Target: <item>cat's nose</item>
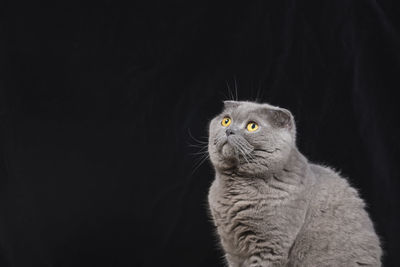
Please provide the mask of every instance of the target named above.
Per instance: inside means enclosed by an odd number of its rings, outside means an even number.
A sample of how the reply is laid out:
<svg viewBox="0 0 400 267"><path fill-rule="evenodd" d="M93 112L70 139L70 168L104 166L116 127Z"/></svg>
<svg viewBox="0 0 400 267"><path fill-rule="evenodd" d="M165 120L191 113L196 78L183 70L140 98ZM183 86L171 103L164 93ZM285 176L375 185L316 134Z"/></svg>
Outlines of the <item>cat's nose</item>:
<svg viewBox="0 0 400 267"><path fill-rule="evenodd" d="M232 134L235 134L235 131L232 129L228 128L227 130L226 128L226 135L228 136Z"/></svg>

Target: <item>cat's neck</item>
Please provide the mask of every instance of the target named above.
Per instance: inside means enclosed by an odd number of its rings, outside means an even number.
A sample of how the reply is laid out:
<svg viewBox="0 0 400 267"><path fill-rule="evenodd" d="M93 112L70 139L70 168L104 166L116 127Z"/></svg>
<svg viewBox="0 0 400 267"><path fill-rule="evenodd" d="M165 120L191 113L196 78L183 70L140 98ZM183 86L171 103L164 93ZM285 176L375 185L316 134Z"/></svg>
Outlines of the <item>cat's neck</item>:
<svg viewBox="0 0 400 267"><path fill-rule="evenodd" d="M272 178L286 183L293 184L301 184L305 182L305 178L310 170L310 166L307 159L304 155L300 153L296 147L294 147L291 152L286 163L284 165L282 169L277 172L273 173Z"/></svg>
<svg viewBox="0 0 400 267"><path fill-rule="evenodd" d="M288 157L286 162L281 168L277 170L273 170L257 175L248 175L244 173L237 172L237 170L233 169L221 171L216 170L217 179L221 181L222 183L235 181L238 182L256 182L257 180L261 180L267 182L274 180L289 184L300 184L304 182L304 178L309 170L308 160L300 153L296 147L294 147Z"/></svg>

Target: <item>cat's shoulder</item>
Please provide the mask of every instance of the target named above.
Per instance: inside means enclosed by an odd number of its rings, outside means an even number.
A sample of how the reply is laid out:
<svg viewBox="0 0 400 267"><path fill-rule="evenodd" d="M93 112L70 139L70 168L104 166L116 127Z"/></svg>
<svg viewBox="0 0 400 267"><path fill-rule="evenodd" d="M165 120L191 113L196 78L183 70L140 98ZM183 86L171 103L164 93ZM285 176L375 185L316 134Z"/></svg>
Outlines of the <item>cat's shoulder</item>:
<svg viewBox="0 0 400 267"><path fill-rule="evenodd" d="M343 176L337 171L330 167L317 164L310 164L310 168L314 175L316 179L316 185L319 189L319 191L323 191L326 194L332 194L338 196L345 197L343 196L359 198L358 190L353 187L350 183L348 179Z"/></svg>
<svg viewBox="0 0 400 267"><path fill-rule="evenodd" d="M310 163L310 169L316 178L318 182L318 183L329 184L334 183L341 184L344 186L349 185L347 179L343 177L342 176L339 172L328 166L318 164Z"/></svg>

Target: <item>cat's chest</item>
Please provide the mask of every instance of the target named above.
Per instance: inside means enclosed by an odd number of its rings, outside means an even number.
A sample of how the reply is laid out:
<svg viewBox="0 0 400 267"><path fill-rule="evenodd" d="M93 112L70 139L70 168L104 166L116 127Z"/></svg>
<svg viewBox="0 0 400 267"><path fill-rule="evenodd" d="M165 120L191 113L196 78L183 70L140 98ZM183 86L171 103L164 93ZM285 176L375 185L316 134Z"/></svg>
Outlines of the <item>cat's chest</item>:
<svg viewBox="0 0 400 267"><path fill-rule="evenodd" d="M229 227L233 227L236 222L243 221L245 217L250 218L255 216L259 207L260 203L259 198L250 198L246 195L242 195L228 196L224 195L222 196L218 196L212 204L211 202L211 209L215 220L218 227L223 227L230 231L235 229Z"/></svg>
<svg viewBox="0 0 400 267"><path fill-rule="evenodd" d="M256 190L248 189L241 192L236 191L232 192L220 190L211 188L209 198L210 209L219 235L224 249L233 253L243 253L249 250L250 243L256 239L262 237L263 229L268 216L266 211L268 208L266 205L264 197Z"/></svg>
<svg viewBox="0 0 400 267"><path fill-rule="evenodd" d="M229 188L221 188L218 184L214 183L210 188L209 199L210 208L217 226L223 228L228 231L234 231L236 224L241 223L255 224L255 220L259 220L260 225L262 220L268 220L268 215L276 211L278 207L283 204L288 195L286 192L276 192L267 185L260 185L259 187L249 186L245 186Z"/></svg>
<svg viewBox="0 0 400 267"><path fill-rule="evenodd" d="M288 194L272 188L267 185L260 185L260 187L242 188L239 190L230 190L233 188L219 188L217 184L213 184L209 193L209 199L210 209L222 244L225 250L233 254L246 254L255 249L258 244L264 243L268 240L273 240L273 235L280 226L280 215L285 204L288 198Z"/></svg>

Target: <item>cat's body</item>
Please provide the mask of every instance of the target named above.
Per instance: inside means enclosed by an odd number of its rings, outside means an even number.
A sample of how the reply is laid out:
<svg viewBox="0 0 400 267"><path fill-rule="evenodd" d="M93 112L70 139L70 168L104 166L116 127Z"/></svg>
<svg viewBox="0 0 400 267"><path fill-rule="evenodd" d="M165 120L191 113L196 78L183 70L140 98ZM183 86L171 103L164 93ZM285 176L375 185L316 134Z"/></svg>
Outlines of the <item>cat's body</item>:
<svg viewBox="0 0 400 267"><path fill-rule="evenodd" d="M365 204L359 197L357 191L348 185L347 181L329 168L309 163L305 157L295 147L295 128L293 118L288 111L267 105L247 102L231 102L225 102L225 111L211 122L210 127L209 154L216 171L216 177L209 191L209 205L221 244L226 254L226 259L230 267L293 266L380 266L381 249L372 224L364 208ZM246 131L245 126L257 122L257 129L253 132ZM231 121L228 125L221 125L220 120L228 117Z"/></svg>

